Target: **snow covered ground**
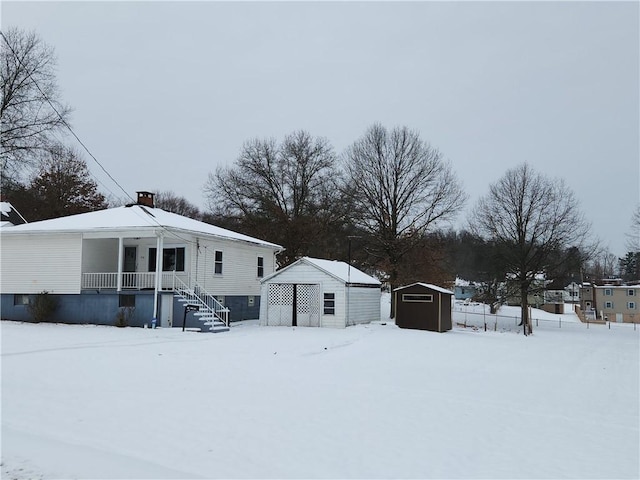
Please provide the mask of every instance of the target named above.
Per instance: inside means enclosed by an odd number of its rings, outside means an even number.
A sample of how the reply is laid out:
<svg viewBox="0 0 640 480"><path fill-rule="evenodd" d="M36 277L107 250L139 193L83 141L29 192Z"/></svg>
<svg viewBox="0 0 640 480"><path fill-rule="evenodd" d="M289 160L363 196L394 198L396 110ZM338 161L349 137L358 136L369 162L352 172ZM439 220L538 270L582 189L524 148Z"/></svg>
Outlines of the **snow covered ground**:
<svg viewBox="0 0 640 480"><path fill-rule="evenodd" d="M259 326L255 321L236 323L227 334L206 334L169 329L145 329L1 322L2 367L2 478L539 478L640 478L639 330L630 325L557 327L553 315L549 324L525 338L517 328L489 330L457 327L444 334L401 329L385 321L340 330ZM455 321L460 323L465 312L455 312Z"/></svg>

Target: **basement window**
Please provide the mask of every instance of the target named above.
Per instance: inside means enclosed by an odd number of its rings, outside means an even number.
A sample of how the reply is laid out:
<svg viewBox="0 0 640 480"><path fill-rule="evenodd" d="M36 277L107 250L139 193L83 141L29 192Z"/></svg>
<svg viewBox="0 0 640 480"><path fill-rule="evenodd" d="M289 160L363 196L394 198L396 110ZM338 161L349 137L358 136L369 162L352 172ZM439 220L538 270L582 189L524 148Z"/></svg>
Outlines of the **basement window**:
<svg viewBox="0 0 640 480"><path fill-rule="evenodd" d="M14 294L14 305L27 305L30 303L29 300L29 295L25 294Z"/></svg>
<svg viewBox="0 0 640 480"><path fill-rule="evenodd" d="M135 307L135 302L136 296L134 295L126 294L123 294L119 295L119 307Z"/></svg>

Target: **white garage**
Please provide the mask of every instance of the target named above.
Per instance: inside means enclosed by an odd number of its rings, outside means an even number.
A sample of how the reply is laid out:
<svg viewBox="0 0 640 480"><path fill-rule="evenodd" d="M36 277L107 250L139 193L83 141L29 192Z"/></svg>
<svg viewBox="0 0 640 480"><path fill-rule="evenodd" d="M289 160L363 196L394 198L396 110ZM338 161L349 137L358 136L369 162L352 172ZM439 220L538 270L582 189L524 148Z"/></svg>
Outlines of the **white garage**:
<svg viewBox="0 0 640 480"><path fill-rule="evenodd" d="M261 287L260 320L261 325L276 326L298 326L343 328L347 326L379 320L380 314L381 282L344 262L304 257L292 264L264 278Z"/></svg>

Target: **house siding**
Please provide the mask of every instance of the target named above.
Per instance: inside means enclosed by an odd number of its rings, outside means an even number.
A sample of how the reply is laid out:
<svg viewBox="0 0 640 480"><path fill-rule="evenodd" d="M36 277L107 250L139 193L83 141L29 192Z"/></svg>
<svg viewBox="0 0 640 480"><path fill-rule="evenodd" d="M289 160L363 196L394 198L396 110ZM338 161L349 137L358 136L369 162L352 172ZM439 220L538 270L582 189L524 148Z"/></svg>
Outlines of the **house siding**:
<svg viewBox="0 0 640 480"><path fill-rule="evenodd" d="M350 301L349 304L349 312L348 325L367 323L380 320L380 308L381 292L380 288L371 288L355 287L351 286L349 294Z"/></svg>
<svg viewBox="0 0 640 480"><path fill-rule="evenodd" d="M0 241L1 285L2 293L36 294L45 291L57 294L67 294L80 293L81 279L82 237L80 233L41 236L37 235L1 236Z"/></svg>
<svg viewBox="0 0 640 480"><path fill-rule="evenodd" d="M191 256L190 271L197 272L196 276L198 283L210 293L217 296L260 296L260 279L257 275L257 260L259 255L264 258L264 276L271 274L275 269L275 257L273 249L245 243L222 240L218 241L199 240L199 253ZM215 274L215 251L223 251L223 267L222 274Z"/></svg>
<svg viewBox="0 0 640 480"><path fill-rule="evenodd" d="M91 273L114 272L118 270L117 260L118 258L118 239L83 239L82 258L82 273Z"/></svg>
<svg viewBox="0 0 640 480"><path fill-rule="evenodd" d="M69 324L116 325L116 314L119 309L119 294L114 292L102 293L93 291L80 294L60 295L51 295L59 302L56 310L48 321ZM136 291L126 293L135 296L135 308L129 326L135 326L142 327L145 323L150 325L153 314L153 304L154 296L152 291ZM1 300L2 320L33 321L26 305L13 305L13 294L2 294Z"/></svg>

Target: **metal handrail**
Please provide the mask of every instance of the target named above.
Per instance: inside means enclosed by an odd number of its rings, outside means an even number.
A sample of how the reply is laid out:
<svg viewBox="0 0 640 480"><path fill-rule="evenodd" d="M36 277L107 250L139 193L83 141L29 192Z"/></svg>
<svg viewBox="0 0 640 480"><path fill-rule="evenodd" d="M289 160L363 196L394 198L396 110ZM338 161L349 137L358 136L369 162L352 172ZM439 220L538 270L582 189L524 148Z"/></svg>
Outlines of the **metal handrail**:
<svg viewBox="0 0 640 480"><path fill-rule="evenodd" d="M206 313L210 313L216 318L223 322L227 328L229 325L229 309L219 302L213 295L209 293L195 281L192 281L193 286L190 286L177 277L174 277L175 285L174 290L190 302L193 302L201 306L200 312L204 311L201 307L205 307Z"/></svg>

